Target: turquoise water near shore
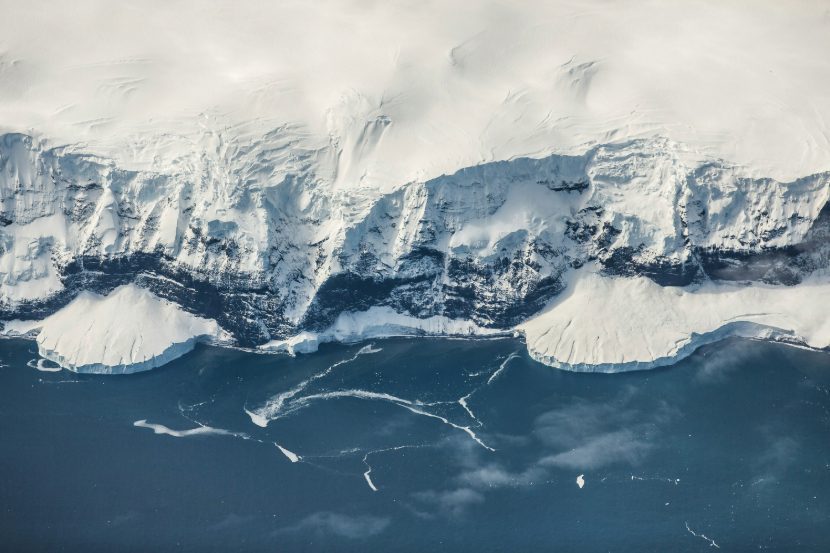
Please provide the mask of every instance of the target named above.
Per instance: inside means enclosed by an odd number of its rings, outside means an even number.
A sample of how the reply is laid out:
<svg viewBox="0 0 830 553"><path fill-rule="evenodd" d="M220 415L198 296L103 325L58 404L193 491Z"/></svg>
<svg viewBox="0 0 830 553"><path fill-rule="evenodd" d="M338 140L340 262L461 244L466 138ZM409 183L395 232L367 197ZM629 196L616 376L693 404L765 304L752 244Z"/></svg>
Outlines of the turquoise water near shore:
<svg viewBox="0 0 830 553"><path fill-rule="evenodd" d="M34 343L21 340L0 340L0 549L7 551L607 551L830 551L830 354L753 341L731 340L707 347L669 368L624 374L582 374L559 371L530 360L518 339L460 340L419 338L379 340L357 345L326 345L317 353L294 358L204 347L156 371L126 376L100 376L38 371Z"/></svg>

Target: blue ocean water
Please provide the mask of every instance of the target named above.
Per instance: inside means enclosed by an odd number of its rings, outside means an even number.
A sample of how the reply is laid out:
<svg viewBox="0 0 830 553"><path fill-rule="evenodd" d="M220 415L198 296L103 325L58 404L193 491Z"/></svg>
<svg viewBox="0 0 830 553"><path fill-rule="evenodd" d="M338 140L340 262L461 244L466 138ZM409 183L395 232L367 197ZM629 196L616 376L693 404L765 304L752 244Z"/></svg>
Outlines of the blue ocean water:
<svg viewBox="0 0 830 553"><path fill-rule="evenodd" d="M830 551L830 355L755 341L730 340L711 346L667 369L614 375L565 373L531 361L520 341L423 339L387 339L353 346L328 345L315 354L293 358L203 347L159 370L135 375L110 377L36 370L34 343L20 340L0 340L0 548L4 551L381 551L636 551Z"/></svg>

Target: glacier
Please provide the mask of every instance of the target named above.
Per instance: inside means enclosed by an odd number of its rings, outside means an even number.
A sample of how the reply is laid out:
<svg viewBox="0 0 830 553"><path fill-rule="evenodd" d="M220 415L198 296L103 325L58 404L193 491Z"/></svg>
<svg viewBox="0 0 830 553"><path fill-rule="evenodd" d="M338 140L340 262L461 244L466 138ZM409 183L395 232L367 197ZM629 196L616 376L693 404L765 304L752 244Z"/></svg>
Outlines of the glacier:
<svg viewBox="0 0 830 553"><path fill-rule="evenodd" d="M532 357L563 369L616 371L666 364L703 343L729 335L781 340L817 349L830 346L821 320L830 258L830 96L830 61L814 54L830 48L821 10L813 5L790 9L763 1L750 10L713 4L645 6L530 2L519 5L445 3L439 18L399 5L370 8L349 0L320 11L303 5L242 6L232 10L186 2L138 15L126 2L101 32L108 42L107 52L86 36L101 0L83 0L86 11L57 6L23 18L18 5L6 5L0 47L0 318L8 335L38 328L41 354L74 371L127 372L155 367L203 341L292 353L313 351L321 343L398 335L489 336L524 334ZM167 331L134 350L134 339L162 316ZM200 22L187 31L189 48L180 40L175 22L185 17ZM130 323L123 337L111 333L116 312ZM103 344L103 349L82 351L86 342ZM667 34L679 19L688 24Z"/></svg>
<svg viewBox="0 0 830 553"><path fill-rule="evenodd" d="M63 367L77 372L107 374L123 374L148 370L162 365L190 351L198 342L229 343L230 339L215 322L194 316L134 285L130 284L117 288L105 297L83 291L68 305L41 321L9 321L2 331L7 336L36 335L39 355Z"/></svg>
<svg viewBox="0 0 830 553"><path fill-rule="evenodd" d="M830 320L824 298L830 297L830 274L814 275L798 285L785 287L762 284L751 286L729 283L707 282L688 287L661 287L644 277L604 278L594 273L574 277L568 291L557 298L542 312L520 325L519 329L525 337L530 355L540 362L565 369L594 372L615 372L653 368L674 363L703 345L731 337L771 340L814 349L830 349Z"/></svg>

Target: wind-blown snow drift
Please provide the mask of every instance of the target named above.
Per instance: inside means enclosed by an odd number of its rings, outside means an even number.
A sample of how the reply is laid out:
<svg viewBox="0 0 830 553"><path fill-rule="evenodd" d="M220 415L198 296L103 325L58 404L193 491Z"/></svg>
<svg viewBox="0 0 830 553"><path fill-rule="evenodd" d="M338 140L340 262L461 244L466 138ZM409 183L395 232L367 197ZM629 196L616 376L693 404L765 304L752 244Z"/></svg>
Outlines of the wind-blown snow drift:
<svg viewBox="0 0 830 553"><path fill-rule="evenodd" d="M227 338L215 322L194 316L134 285L127 285L118 288L105 297L86 292L82 293L69 305L42 321L15 321L7 325L3 332L22 334L36 330L39 354L63 367L77 372L114 374L138 372L160 366L190 351L198 341L220 341Z"/></svg>

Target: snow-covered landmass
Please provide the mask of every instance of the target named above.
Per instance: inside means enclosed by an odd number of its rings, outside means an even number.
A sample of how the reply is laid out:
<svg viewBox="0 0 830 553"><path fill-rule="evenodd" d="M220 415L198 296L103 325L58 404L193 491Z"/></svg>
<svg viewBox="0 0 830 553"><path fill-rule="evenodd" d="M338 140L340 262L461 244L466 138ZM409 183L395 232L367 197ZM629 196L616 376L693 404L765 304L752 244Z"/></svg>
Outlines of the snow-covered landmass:
<svg viewBox="0 0 830 553"><path fill-rule="evenodd" d="M706 309L706 290L752 288L773 305L804 293L830 265L830 61L829 11L821 3L641 2L518 2L366 3L362 1L207 3L190 0L154 6L86 0L58 6L3 1L0 22L0 320L49 320L77 302L132 284L223 328L242 346L297 352L313 350L320 341L404 334L480 335L521 329L538 359L561 366L661 361L701 343L683 332L715 337L746 315L746 292L732 294L731 308L672 318L676 340L690 339L685 348L655 344L647 355L636 338L614 353L631 329L623 319L601 351L583 343L590 330L567 327L576 357L552 329L561 328L559 314L594 296L573 290L587 286L612 292L638 282L643 294L688 294L684 309ZM61 355L96 368L137 359L129 342L108 340L107 363L61 344ZM766 318L811 343L808 318L789 310L784 320ZM214 332L187 321L181 344ZM106 336L110 318L102 312L96 336ZM620 312L641 312L623 299L614 300ZM168 358L153 349L153 364Z"/></svg>
<svg viewBox="0 0 830 553"><path fill-rule="evenodd" d="M156 368L190 351L198 341L221 341L227 338L216 322L196 317L134 285L124 285L105 297L84 291L67 306L41 321L13 321L5 325L5 335L24 335L36 331L39 354L63 367L78 372L114 374L129 373Z"/></svg>
<svg viewBox="0 0 830 553"><path fill-rule="evenodd" d="M577 276L569 288L544 311L518 327L525 334L530 355L545 364L573 370L609 372L650 368L672 363L703 345L732 336L780 340L815 348L830 348L830 319L827 300L830 296L830 276L816 276L796 286L747 285L706 283L690 288L662 287L645 278L604 278L592 273Z"/></svg>

